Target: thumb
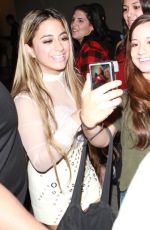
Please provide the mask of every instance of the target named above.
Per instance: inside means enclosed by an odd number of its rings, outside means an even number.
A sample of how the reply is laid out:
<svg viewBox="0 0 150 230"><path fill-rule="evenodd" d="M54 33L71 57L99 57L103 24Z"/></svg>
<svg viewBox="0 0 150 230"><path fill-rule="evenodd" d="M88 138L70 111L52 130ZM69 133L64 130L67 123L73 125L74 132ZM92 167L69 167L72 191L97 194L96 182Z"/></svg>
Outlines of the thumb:
<svg viewBox="0 0 150 230"><path fill-rule="evenodd" d="M91 80L90 75L88 72L86 76L86 81L83 88L82 95L83 96L88 95L86 94L90 93L91 89Z"/></svg>

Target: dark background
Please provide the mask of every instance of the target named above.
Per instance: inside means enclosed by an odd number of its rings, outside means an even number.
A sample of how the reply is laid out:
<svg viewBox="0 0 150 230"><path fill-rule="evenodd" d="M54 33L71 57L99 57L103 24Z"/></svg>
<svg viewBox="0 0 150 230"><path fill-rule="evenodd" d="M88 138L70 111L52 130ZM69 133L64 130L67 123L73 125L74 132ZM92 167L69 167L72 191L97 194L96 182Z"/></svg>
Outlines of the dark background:
<svg viewBox="0 0 150 230"><path fill-rule="evenodd" d="M44 8L53 7L61 11L65 16L68 21L69 25L72 12L73 7L79 4L84 3L89 3L96 2L100 3L104 6L106 13L106 20L109 27L109 28L121 31L122 33L122 18L121 1L123 0L101 0L97 1L93 0L83 0L85 1L77 0L0 0L0 36L6 36L10 34L10 28L8 24L6 22L5 18L8 13L14 14L17 20L20 24L22 19L25 15L28 12L32 9ZM5 45L7 48L8 57L9 57L11 52L11 47L10 45L6 40Z"/></svg>

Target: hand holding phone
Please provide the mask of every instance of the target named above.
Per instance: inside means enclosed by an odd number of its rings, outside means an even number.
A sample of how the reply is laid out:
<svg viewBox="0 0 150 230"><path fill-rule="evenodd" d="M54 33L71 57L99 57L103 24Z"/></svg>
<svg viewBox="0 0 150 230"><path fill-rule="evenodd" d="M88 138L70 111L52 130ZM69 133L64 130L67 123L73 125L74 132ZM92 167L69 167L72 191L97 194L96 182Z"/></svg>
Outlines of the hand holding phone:
<svg viewBox="0 0 150 230"><path fill-rule="evenodd" d="M97 63L89 64L90 76L91 77L92 89L94 89L110 81L116 80L115 79L115 72L117 72L118 71L117 62L113 61L106 61Z"/></svg>

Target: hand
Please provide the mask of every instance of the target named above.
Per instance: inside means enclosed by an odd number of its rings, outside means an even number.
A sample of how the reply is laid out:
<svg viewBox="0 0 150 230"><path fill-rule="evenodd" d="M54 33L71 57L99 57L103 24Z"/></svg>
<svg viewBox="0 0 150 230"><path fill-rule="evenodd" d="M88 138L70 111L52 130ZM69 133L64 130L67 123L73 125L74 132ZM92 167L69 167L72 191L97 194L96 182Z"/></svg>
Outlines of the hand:
<svg viewBox="0 0 150 230"><path fill-rule="evenodd" d="M109 82L93 90L91 90L91 83L89 74L88 73L87 78L87 79L82 92L81 96L82 100L81 107L81 116L84 123L88 128L94 127L98 124L104 121L114 110L121 102L121 95L123 94L123 90L119 89L116 88L121 85L121 81L117 80Z"/></svg>

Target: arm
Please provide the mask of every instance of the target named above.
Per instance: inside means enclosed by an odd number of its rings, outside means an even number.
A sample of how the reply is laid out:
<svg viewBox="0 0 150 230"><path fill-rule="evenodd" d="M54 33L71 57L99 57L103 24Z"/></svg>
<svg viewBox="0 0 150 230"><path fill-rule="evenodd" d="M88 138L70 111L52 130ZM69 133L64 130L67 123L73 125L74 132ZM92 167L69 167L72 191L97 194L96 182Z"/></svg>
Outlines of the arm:
<svg viewBox="0 0 150 230"><path fill-rule="evenodd" d="M109 124L106 120L109 116L109 115L113 113L116 108L121 102L121 96L123 93L123 91L119 89L115 89L122 83L119 81L115 81L104 84L106 85L101 86L96 89L91 91L91 85L90 78L91 77L87 76L87 80L82 93L82 103L80 116L82 123L83 130L86 136L92 144L98 147L104 147L108 145L109 141L109 137L107 133L107 132L103 126L103 123L109 128L113 136L115 134L117 130L113 124Z"/></svg>
<svg viewBox="0 0 150 230"><path fill-rule="evenodd" d="M47 146L44 134L43 126L42 122L38 108L33 100L27 95L20 95L15 98L15 102L18 114L19 126L19 132L24 146L30 160L32 164L37 171L43 172L49 169L53 164L53 160L48 151L47 150ZM62 110L61 113L59 113L61 124L59 124L59 127L54 134L54 138L61 146L65 151L69 149L72 144L74 139L74 135L75 135L80 126L80 121L73 117L78 117L75 113L71 114L67 111L64 115ZM62 155L58 153L54 147L50 146L51 153L54 155L56 163L62 158Z"/></svg>
<svg viewBox="0 0 150 230"><path fill-rule="evenodd" d="M45 227L36 220L34 218L29 212L27 212L25 208L19 202L4 186L0 184L0 209L1 207L0 214L0 229L9 230L46 230L46 227Z"/></svg>
<svg viewBox="0 0 150 230"><path fill-rule="evenodd" d="M89 140L91 144L97 147L102 147L102 148L107 146L109 143L109 136L107 131L103 125L102 123L102 125L98 125L94 128L93 129L89 129L85 127L83 126L85 125L82 125L83 129L83 131L85 135ZM117 131L114 125L112 124L108 124L110 125L106 125L109 129L111 132L112 136L114 136L115 135Z"/></svg>

